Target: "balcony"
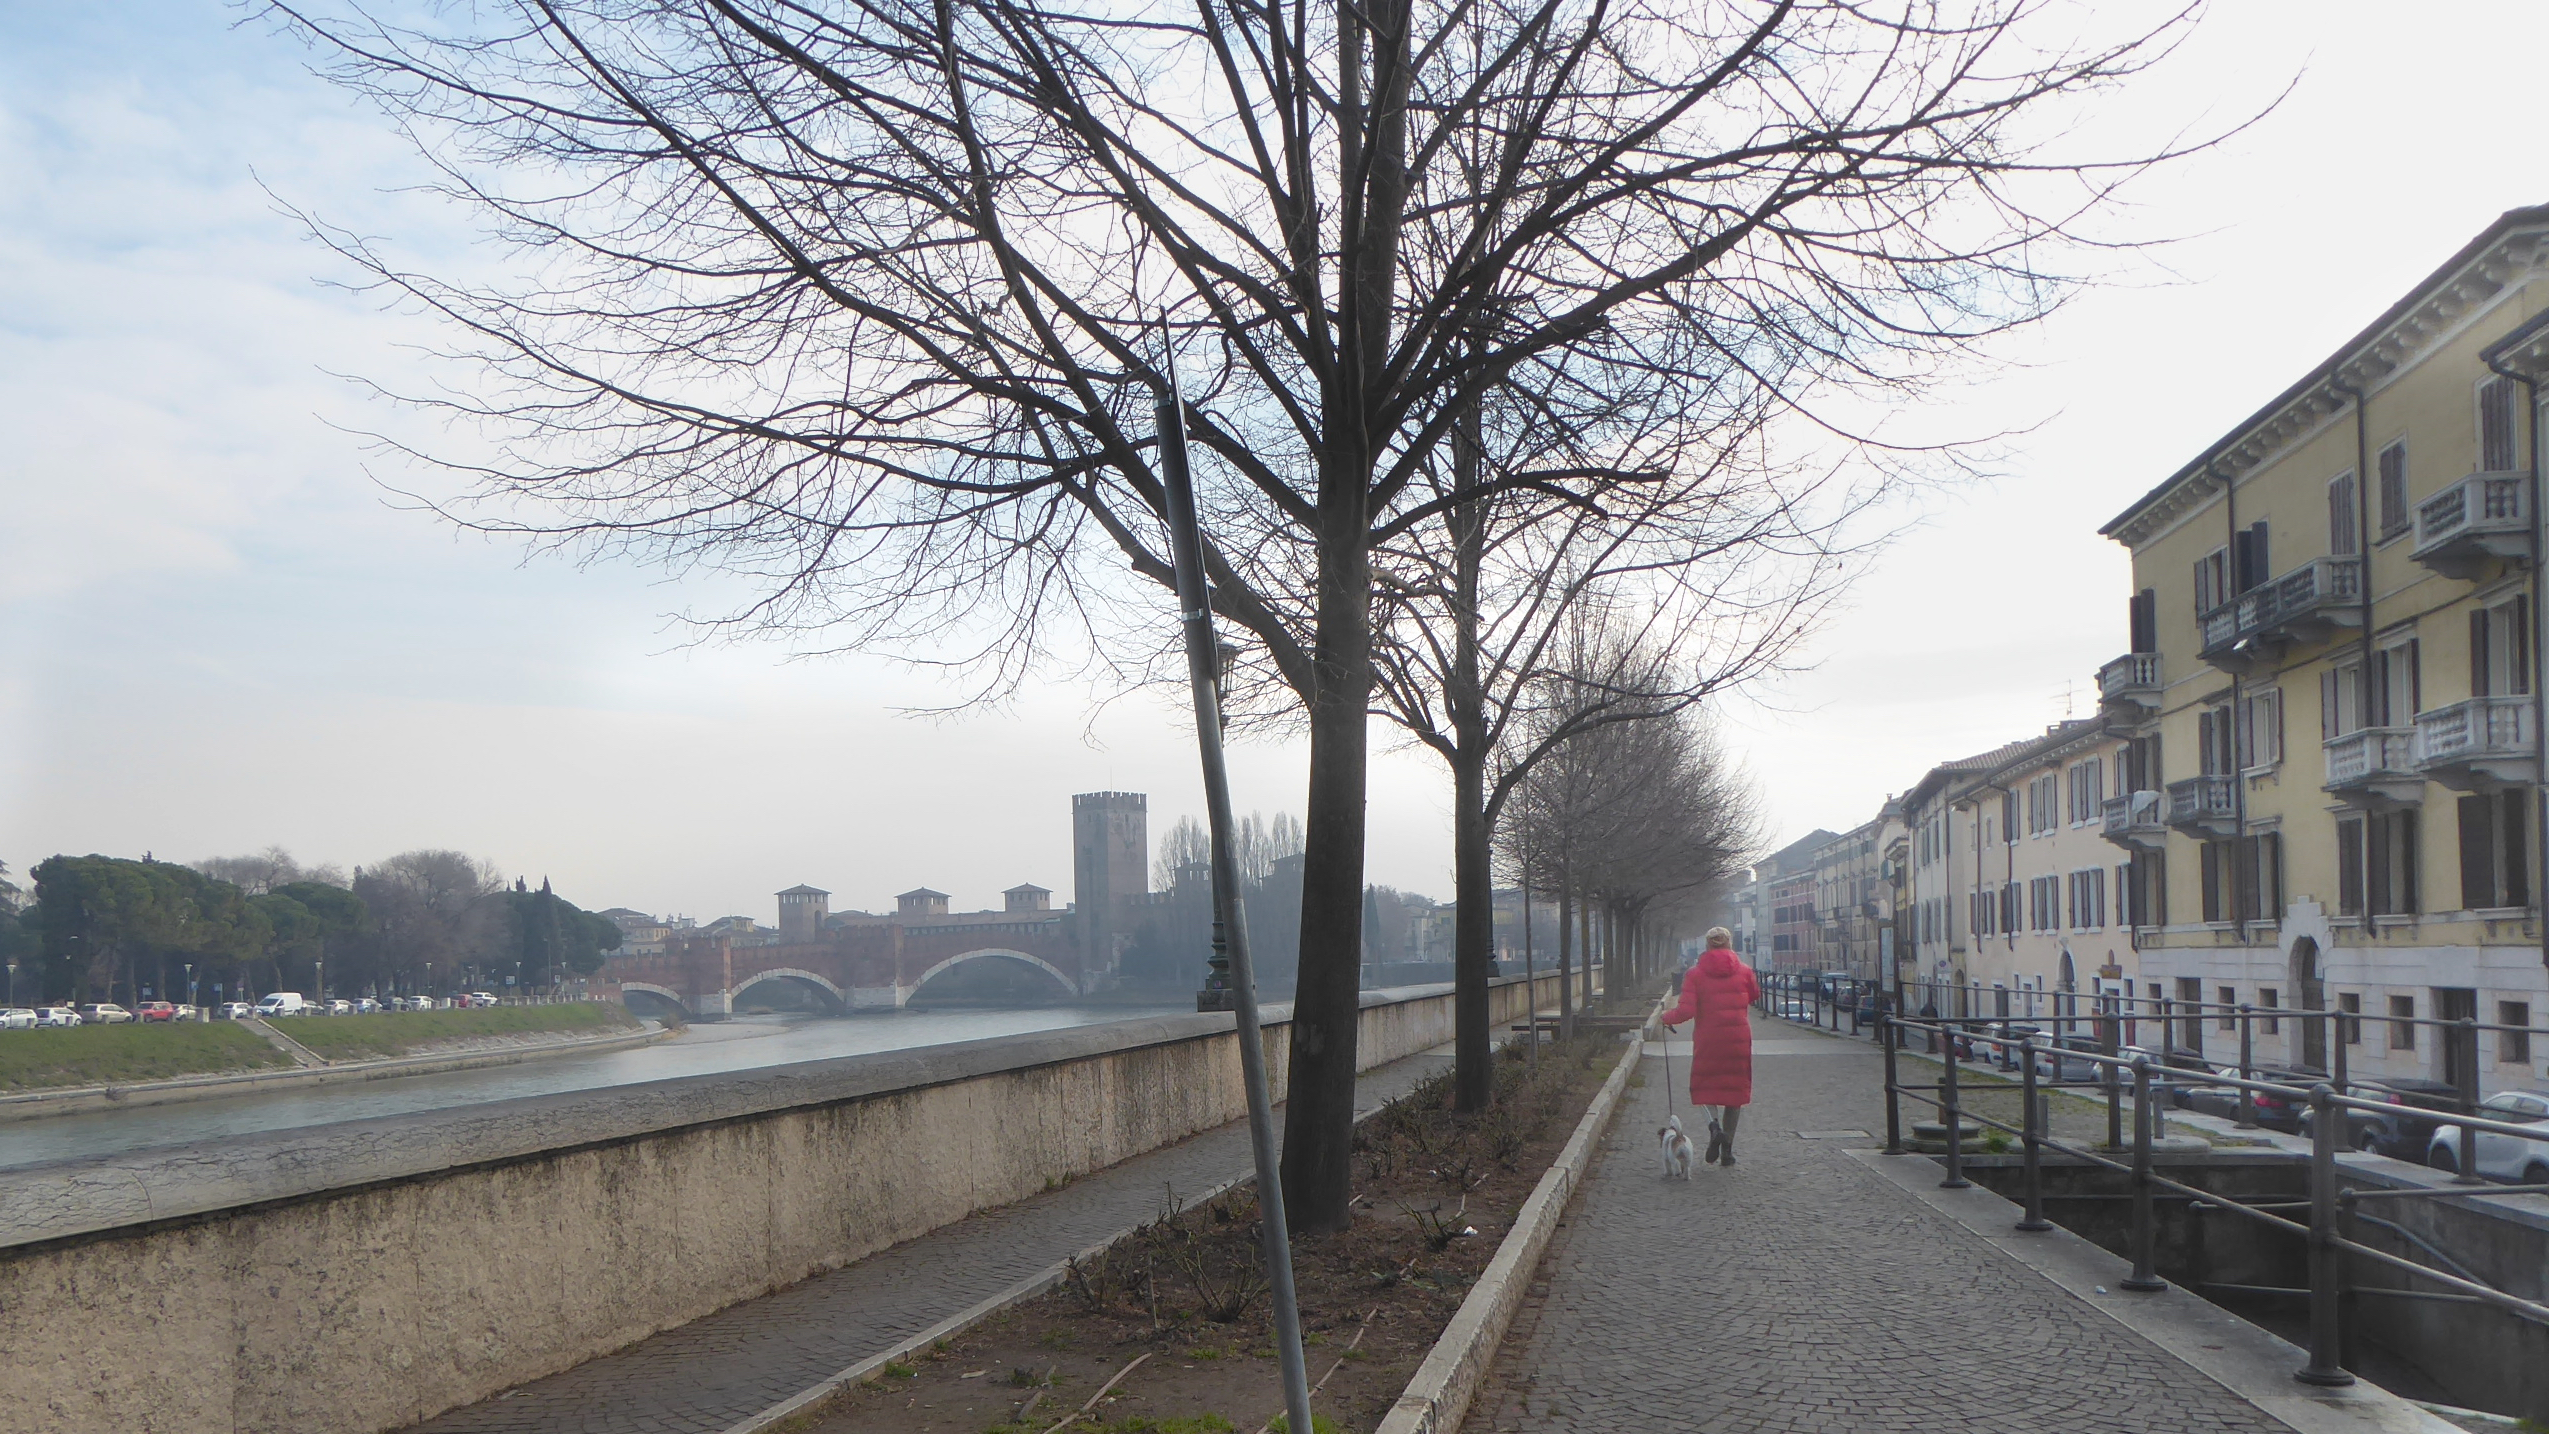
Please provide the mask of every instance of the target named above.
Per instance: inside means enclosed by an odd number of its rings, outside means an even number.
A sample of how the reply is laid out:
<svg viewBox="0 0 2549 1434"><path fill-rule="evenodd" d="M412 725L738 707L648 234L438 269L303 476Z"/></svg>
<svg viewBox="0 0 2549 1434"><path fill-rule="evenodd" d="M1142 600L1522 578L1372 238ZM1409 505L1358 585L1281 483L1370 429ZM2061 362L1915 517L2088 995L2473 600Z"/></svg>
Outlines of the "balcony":
<svg viewBox="0 0 2549 1434"><path fill-rule="evenodd" d="M2320 640L2336 630L2361 624L2361 557L2322 556L2199 616L2202 660L2228 672L2244 672L2252 666L2276 659L2288 645Z"/></svg>
<svg viewBox="0 0 2549 1434"><path fill-rule="evenodd" d="M2168 825L2163 819L2165 799L2161 792L2144 790L2107 799L2102 803L2102 834L2107 840L2131 849L2158 850L2165 846Z"/></svg>
<svg viewBox="0 0 2549 1434"><path fill-rule="evenodd" d="M2099 668L2098 679L2102 708L2109 714L2122 717L2137 717L2158 710L2162 689L2160 656L2156 653L2133 653L2111 661Z"/></svg>
<svg viewBox="0 0 2549 1434"><path fill-rule="evenodd" d="M2531 549L2530 474L2472 473L2416 505L2414 560L2444 575L2464 579L2477 575L2489 560L2529 556Z"/></svg>
<svg viewBox="0 0 2549 1434"><path fill-rule="evenodd" d="M2371 727L2324 742L2325 790L2350 805L2370 810L2388 810L2420 803L2426 782L2416 763L2416 729L2412 727Z"/></svg>
<svg viewBox="0 0 2549 1434"><path fill-rule="evenodd" d="M2526 695L2476 697L2416 715L2416 761L2423 776L2459 791L2478 792L2537 781L2538 735L2533 697Z"/></svg>
<svg viewBox="0 0 2549 1434"><path fill-rule="evenodd" d="M2200 838L2235 835L2238 825L2236 778L2226 774L2211 774L2168 783L2166 825Z"/></svg>

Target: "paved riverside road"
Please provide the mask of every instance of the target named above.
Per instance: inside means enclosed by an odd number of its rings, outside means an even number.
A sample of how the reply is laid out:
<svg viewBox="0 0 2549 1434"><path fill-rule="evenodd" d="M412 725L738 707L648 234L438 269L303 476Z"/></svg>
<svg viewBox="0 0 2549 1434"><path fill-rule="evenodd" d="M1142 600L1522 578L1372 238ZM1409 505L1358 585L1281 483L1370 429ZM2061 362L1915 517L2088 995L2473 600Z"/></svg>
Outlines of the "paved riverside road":
<svg viewBox="0 0 2549 1434"><path fill-rule="evenodd" d="M1557 1233L1464 1431L1707 1431L1711 1434L1882 1434L1886 1431L2286 1431L2288 1426L2008 1257L1844 1152L1882 1146L1881 1056L1871 1045L1824 1037L1756 1016L1755 1102L1742 1119L1735 1170L1702 1166L1690 1184L1659 1178L1652 1135L1663 1115L1662 1065L1650 1055L1564 1227ZM1686 1095L1687 1026L1671 1046L1677 1098ZM1798 1132L1876 1131L1875 1138L1800 1140Z"/></svg>
<svg viewBox="0 0 2549 1434"><path fill-rule="evenodd" d="M836 1373L991 1297L1112 1235L1159 1215L1172 1188L1180 1199L1252 1171L1246 1123L1243 1119L1076 1180L1061 1189L974 1216L779 1292L738 1304L603 1357L411 1427L415 1434L719 1434ZM1370 1070L1358 1081L1358 1108L1373 1109L1451 1063L1448 1046Z"/></svg>

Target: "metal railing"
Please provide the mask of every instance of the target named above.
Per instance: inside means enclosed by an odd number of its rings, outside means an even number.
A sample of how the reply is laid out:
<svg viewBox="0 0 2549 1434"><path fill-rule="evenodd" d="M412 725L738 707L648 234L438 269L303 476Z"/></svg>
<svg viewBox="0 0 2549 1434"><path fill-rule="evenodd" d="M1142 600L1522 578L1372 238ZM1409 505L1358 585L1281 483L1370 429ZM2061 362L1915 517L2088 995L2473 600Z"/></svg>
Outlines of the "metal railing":
<svg viewBox="0 0 2549 1434"><path fill-rule="evenodd" d="M2155 1267L2157 1199L2182 1199L2274 1226L2306 1242L2308 1287L2208 1286L2219 1291L2297 1296L2309 1300L2309 1358L2294 1377L2314 1384L2350 1384L2340 1351L2346 1297L2367 1296L2468 1304L2549 1327L2549 1304L2501 1290L2415 1229L2370 1212L2384 1201L2549 1193L2529 1153L2505 1166L2525 1172L2517 1184L2484 1184L2481 1135L2513 1137L2549 1161L2549 1122L2499 1121L2481 1113L2477 1073L2481 1034L2525 1042L2549 1036L2549 1028L2461 1018L2371 1015L2340 1009L2292 1008L1916 981L1885 987L1813 974L1763 973L1763 1009L1834 1029L1872 1027L1884 1054L1886 1151L1905 1153L1902 1101L1907 1096L1939 1110L1944 1150L1943 1188L1966 1187L1964 1141L1978 1128L2011 1135L2020 1152L2021 1231L2047 1231L2042 1166L2046 1150L2129 1179L2128 1290L2165 1289ZM2170 1178L2154 1166L2162 1085L2236 1090L2238 1123L2254 1127L2262 1108L2308 1112L2294 1122L2311 1140L2307 1199L2245 1202ZM2338 1183L2337 1155L2350 1142L2356 1117L2397 1119L2407 1112L2437 1130L2430 1143L2453 1149L2452 1183L2438 1187L2358 1189ZM2347 1053L2367 1024L2387 1027L2452 1068L2457 1108L2414 1107L2353 1092L2378 1089L2379 1074L2352 1081ZM2097 1150L2066 1143L2050 1134L2045 1090L2088 1089L2104 1095L2107 1139ZM2022 1113L2016 1126L1966 1107L1958 1081L1964 1060L1979 1057L2017 1074ZM2328 1073L2261 1064L2259 1036L2326 1053ZM1940 1078L1929 1086L1904 1082L1899 1059L1916 1041L1940 1059ZM2215 1066L2200 1049L2206 1027L2234 1027L2240 1045L2236 1065ZM2411 1277L2405 1286L2367 1285L2351 1280L2348 1257ZM2365 1244L2350 1231L2382 1230L2427 1262ZM2139 1045L2155 1038L2161 1059ZM2268 1071L2302 1079L2262 1079Z"/></svg>
<svg viewBox="0 0 2549 1434"><path fill-rule="evenodd" d="M2053 1138L2040 1091L2081 1082L2039 1079L2039 1048L2032 1033L2015 1041L2021 1080L2021 1117L2018 1126L1964 1108L1953 1051L1994 1021L1975 1017L1903 1017L1887 1012L1876 1021L1884 1059L1887 1154L1903 1154L1901 1100L1907 1095L1939 1109L1944 1139L1944 1188L1966 1188L1963 1146L1968 1123L2012 1135L2021 1148L2022 1231L2047 1231L2041 1161L2046 1150L2129 1177L2131 1204L2127 1240L2131 1271L2119 1284L2137 1293L2166 1289L2155 1267L2157 1195L2177 1196L2282 1230L2307 1242L2309 1283L2306 1289L2241 1287L2256 1292L2307 1295L2310 1327L2308 1358L2294 1378L2317 1386L2351 1384L2341 1356L2344 1302L2349 1293L2419 1298L2485 1306L2549 1328L2549 1305L2496 1288L2408 1228L2356 1209L2364 1201L2549 1192L2549 1183L2359 1190L2338 1184L2337 1158L2349 1110L2386 1111L2387 1105L2340 1094L2328 1081L2305 1087L2215 1074L2211 1080L2240 1087L2248 1104L2259 1094L2306 1101L2314 1116L2308 1195L2303 1201L2243 1202L2157 1173L2153 1157L2159 1119L2151 1057L2063 1048L2056 1060L2094 1065L2112 1106L2128 1077L2132 1088L2133 1128L2128 1160L2112 1158L2126 1149L2112 1127L2104 1153ZM1946 1050L1936 1085L1906 1084L1898 1063L1907 1034L1918 1032ZM2461 1149L2475 1153L2480 1131L2549 1144L2549 1124L2527 1125L2464 1114L2453 1119L2463 1130ZM2356 1285L2347 1279L2347 1255L2440 1287L2440 1291ZM2389 1230L2450 1269L2418 1262L2354 1239L2345 1232L2355 1222ZM2305 1220L2277 1212L2306 1210Z"/></svg>

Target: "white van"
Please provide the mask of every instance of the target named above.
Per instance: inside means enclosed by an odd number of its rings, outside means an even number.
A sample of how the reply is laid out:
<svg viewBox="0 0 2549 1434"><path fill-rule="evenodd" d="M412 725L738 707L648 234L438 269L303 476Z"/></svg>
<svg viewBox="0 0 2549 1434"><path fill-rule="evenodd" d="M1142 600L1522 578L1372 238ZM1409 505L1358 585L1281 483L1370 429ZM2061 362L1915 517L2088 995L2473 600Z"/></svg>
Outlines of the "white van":
<svg viewBox="0 0 2549 1434"><path fill-rule="evenodd" d="M269 1018L305 1015L308 1007L301 994L292 992L275 992L263 996L256 1005L256 1014L260 1017Z"/></svg>

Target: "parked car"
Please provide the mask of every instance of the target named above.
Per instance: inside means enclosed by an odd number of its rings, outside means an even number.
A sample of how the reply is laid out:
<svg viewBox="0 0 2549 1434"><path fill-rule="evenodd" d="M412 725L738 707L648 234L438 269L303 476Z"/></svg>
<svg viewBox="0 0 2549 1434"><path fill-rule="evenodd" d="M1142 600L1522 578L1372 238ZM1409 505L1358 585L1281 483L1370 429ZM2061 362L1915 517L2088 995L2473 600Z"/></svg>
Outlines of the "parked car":
<svg viewBox="0 0 2549 1434"><path fill-rule="evenodd" d="M223 1003L216 1009L216 1017L220 1019L244 1019L256 1014L256 1008L247 1002L232 1001Z"/></svg>
<svg viewBox="0 0 2549 1434"><path fill-rule="evenodd" d="M36 1011L28 1008L10 1008L0 1011L0 1030L34 1029L37 1023Z"/></svg>
<svg viewBox="0 0 2549 1434"><path fill-rule="evenodd" d="M263 996L256 1005L255 1014L261 1017L272 1018L305 1015L310 1007L300 994L295 992L275 992Z"/></svg>
<svg viewBox="0 0 2549 1434"><path fill-rule="evenodd" d="M133 1014L140 1021L145 1023L162 1022L174 1022L178 1017L178 1009L174 1003L158 1000L141 1002L135 1009Z"/></svg>
<svg viewBox="0 0 2549 1434"><path fill-rule="evenodd" d="M83 1025L83 1019L77 1010L70 1007L53 1006L37 1008L37 1026L45 1028L74 1028Z"/></svg>
<svg viewBox="0 0 2549 1434"><path fill-rule="evenodd" d="M1792 1021L1811 1022L1816 1019L1817 1013L1811 1002L1803 996L1790 995L1773 998L1773 1014Z"/></svg>
<svg viewBox="0 0 2549 1434"><path fill-rule="evenodd" d="M356 999L352 1004L353 1012L359 1014L371 1014L381 1012L384 1008L379 1000L369 997Z"/></svg>
<svg viewBox="0 0 2549 1434"><path fill-rule="evenodd" d="M2474 1173L2483 1177L2523 1184L2549 1184L2549 1092L2505 1091L2480 1102L2476 1113L2484 1119L2540 1128L2539 1139L2486 1130L2478 1131ZM2462 1140L2467 1131L2461 1124L2442 1123L2430 1139L2426 1163L2436 1169L2457 1172L2462 1169Z"/></svg>
<svg viewBox="0 0 2549 1434"><path fill-rule="evenodd" d="M84 1024L119 1024L134 1020L133 1013L120 1005L109 1002L88 1003L77 1008Z"/></svg>
<svg viewBox="0 0 2549 1434"><path fill-rule="evenodd" d="M2093 1035L2072 1034L2038 1040L2036 1062L2039 1075L2051 1081L2070 1083L2103 1083L2103 1066L2084 1057L2104 1054L2101 1044Z"/></svg>
<svg viewBox="0 0 2549 1434"><path fill-rule="evenodd" d="M352 1001L336 997L324 1003L323 1013L330 1015L349 1015L355 1013Z"/></svg>
<svg viewBox="0 0 2549 1434"><path fill-rule="evenodd" d="M2299 1134L2302 1118L2308 1112L2308 1089L2329 1079L2327 1073L2309 1068L2260 1066L2251 1068L2250 1080L2298 1088L2294 1094L2259 1090L2253 1094L2254 1119L2259 1126L2285 1133ZM2235 1120L2239 1114L2241 1088L2229 1084L2191 1085L2178 1092L2176 1103L2184 1109ZM2221 1075L2237 1077L2236 1067L2223 1068Z"/></svg>
<svg viewBox="0 0 2549 1434"><path fill-rule="evenodd" d="M499 998L492 992L479 991L469 993L467 1000L470 1007L493 1007L499 1005Z"/></svg>
<svg viewBox="0 0 2549 1434"><path fill-rule="evenodd" d="M201 1018L202 1012L197 1006L187 1003L175 1003L174 1008L174 1018L181 1022L191 1022Z"/></svg>
<svg viewBox="0 0 2549 1434"><path fill-rule="evenodd" d="M2452 1083L2424 1077L2383 1077L2350 1081L2344 1093L2356 1099L2385 1102L2384 1110L2346 1109L2347 1145L2352 1149L2410 1161L2424 1161L2439 1119L2460 1110L2460 1094ZM2298 1134L2315 1138L2315 1111L2304 1111Z"/></svg>

